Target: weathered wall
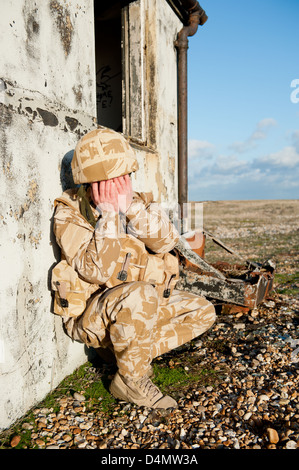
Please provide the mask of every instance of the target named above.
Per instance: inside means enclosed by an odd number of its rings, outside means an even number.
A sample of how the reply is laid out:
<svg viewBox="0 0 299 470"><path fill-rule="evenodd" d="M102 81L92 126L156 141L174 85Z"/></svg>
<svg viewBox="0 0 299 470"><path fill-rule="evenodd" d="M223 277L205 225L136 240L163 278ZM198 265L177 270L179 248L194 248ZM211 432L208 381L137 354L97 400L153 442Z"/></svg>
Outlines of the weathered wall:
<svg viewBox="0 0 299 470"><path fill-rule="evenodd" d="M92 0L69 2L54 0L2 0L0 20L1 66L1 115L0 226L1 267L0 382L0 427L4 429L40 400L69 373L86 360L83 346L70 341L62 330L60 319L50 312L51 296L49 289L50 269L59 255L51 233L51 225L54 198L62 192L61 165L73 149L79 137L94 125L95 107L93 15Z"/></svg>
<svg viewBox="0 0 299 470"><path fill-rule="evenodd" d="M63 331L60 318L51 313L51 295L49 287L51 268L59 259L59 253L52 234L53 201L70 182L69 174L65 174L78 138L96 125L96 84L93 0L54 0L1 0L0 41L2 48L0 59L0 115L1 119L0 218L1 293L0 316L0 429L6 428L42 399L67 375L86 360L85 346L71 341ZM126 109L124 132L138 142L137 155L141 170L134 176L135 190L153 191L156 199L171 205L177 202L177 104L175 39L181 25L165 0L138 0L130 5L128 23L130 42L126 44L126 76L124 80Z"/></svg>

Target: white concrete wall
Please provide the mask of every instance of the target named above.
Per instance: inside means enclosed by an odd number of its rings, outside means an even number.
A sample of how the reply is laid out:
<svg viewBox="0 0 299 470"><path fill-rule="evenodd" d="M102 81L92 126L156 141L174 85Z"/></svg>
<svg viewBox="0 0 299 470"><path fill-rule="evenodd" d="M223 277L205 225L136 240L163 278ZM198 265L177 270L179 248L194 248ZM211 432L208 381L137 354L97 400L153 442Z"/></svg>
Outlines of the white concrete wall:
<svg viewBox="0 0 299 470"><path fill-rule="evenodd" d="M0 314L0 429L6 428L39 401L67 375L86 360L84 346L71 342L62 330L61 319L51 313L51 296L49 288L50 268L56 261L59 254L51 233L51 225L54 198L62 192L61 181L61 167L65 154L72 151L80 135L93 128L95 112L95 91L93 15L92 0L73 2L42 0L2 0L0 20L0 77L6 84L6 90L0 92L1 119L0 224L1 293Z"/></svg>
<svg viewBox="0 0 299 470"><path fill-rule="evenodd" d="M96 99L93 0L1 0L0 31L0 108L1 126L0 133L1 155L0 184L0 258L1 262L0 347L0 429L5 429L40 401L66 376L87 359L85 346L71 342L62 329L61 319L52 313L49 283L51 268L60 258L52 233L53 201L61 193L69 179L69 174L63 175L79 137L96 125ZM138 0L130 5L131 40L138 33L142 41L134 41L129 45L130 85L125 92L137 110L141 106L142 132L136 136L140 145L136 151L141 168L135 178L135 190L153 191L156 199L173 205L177 199L177 114L176 53L173 42L182 25L164 0ZM140 102L133 92L138 81ZM137 63L139 68L132 73Z"/></svg>

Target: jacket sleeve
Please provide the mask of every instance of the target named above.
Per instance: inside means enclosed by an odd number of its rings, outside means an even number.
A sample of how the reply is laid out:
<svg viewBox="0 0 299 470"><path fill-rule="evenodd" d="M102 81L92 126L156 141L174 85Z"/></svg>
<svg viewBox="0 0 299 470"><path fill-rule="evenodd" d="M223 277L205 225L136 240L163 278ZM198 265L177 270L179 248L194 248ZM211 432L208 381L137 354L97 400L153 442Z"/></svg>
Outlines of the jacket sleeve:
<svg viewBox="0 0 299 470"><path fill-rule="evenodd" d="M146 247L155 253L166 253L172 250L179 240L179 234L178 232L166 213L159 204L155 203L152 200L144 198L141 193L141 196L134 199L126 214L128 224L127 228L128 232L135 236L145 243Z"/></svg>
<svg viewBox="0 0 299 470"><path fill-rule="evenodd" d="M120 243L118 239L118 214L107 212L103 212L94 230L73 208L63 204L58 204L54 216L54 231L58 245L59 245L67 261L79 274L83 279L89 282L101 285L106 283L114 271L120 251Z"/></svg>

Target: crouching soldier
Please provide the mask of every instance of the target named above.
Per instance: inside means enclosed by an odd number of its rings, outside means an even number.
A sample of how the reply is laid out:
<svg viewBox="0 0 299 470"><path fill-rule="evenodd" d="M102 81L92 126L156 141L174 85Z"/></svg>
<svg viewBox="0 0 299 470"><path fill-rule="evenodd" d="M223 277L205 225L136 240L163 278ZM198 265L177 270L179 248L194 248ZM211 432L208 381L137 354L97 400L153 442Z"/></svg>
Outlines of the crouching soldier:
<svg viewBox="0 0 299 470"><path fill-rule="evenodd" d="M130 174L139 169L133 149L121 134L103 127L99 127L83 136L76 146L72 162L72 171L75 184L80 184L79 189L65 191L55 202L54 229L57 242L61 249L61 262L56 265L52 274L52 287L55 292L54 311L62 317L67 334L73 339L94 348L108 348L113 351L118 369L110 385L111 394L118 399L153 408L169 408L177 406L175 400L162 394L150 379L151 362L154 358L195 338L211 327L215 319L215 311L213 305L205 299L188 292L175 290L175 285L178 279L178 260L173 251L180 235L164 212L154 201L151 193L133 193Z"/></svg>

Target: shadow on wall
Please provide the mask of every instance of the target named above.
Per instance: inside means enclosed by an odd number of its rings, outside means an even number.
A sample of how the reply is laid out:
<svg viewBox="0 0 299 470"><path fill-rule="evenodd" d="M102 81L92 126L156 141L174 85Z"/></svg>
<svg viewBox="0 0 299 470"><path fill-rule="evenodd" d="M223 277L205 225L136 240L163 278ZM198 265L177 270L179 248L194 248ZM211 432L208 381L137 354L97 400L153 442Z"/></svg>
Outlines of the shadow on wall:
<svg viewBox="0 0 299 470"><path fill-rule="evenodd" d="M64 191L68 189L70 189L78 187L79 186L74 183L73 179L71 167L71 162L73 157L74 151L75 150L70 150L72 151L67 152L64 156L61 163L61 170L60 177L62 189Z"/></svg>
<svg viewBox="0 0 299 470"><path fill-rule="evenodd" d="M62 190L61 192L74 188L79 187L74 183L73 179L71 167L71 162L73 157L74 149L65 154L62 160L61 165L60 179ZM54 214L53 212L50 222L50 240L53 251L55 262L51 266L48 271L48 288L51 293L51 284L52 270L61 259L61 255L60 248L57 244L53 229L54 219ZM53 293L52 296L52 300L50 310L54 314L53 305ZM61 195L58 193L57 197Z"/></svg>

